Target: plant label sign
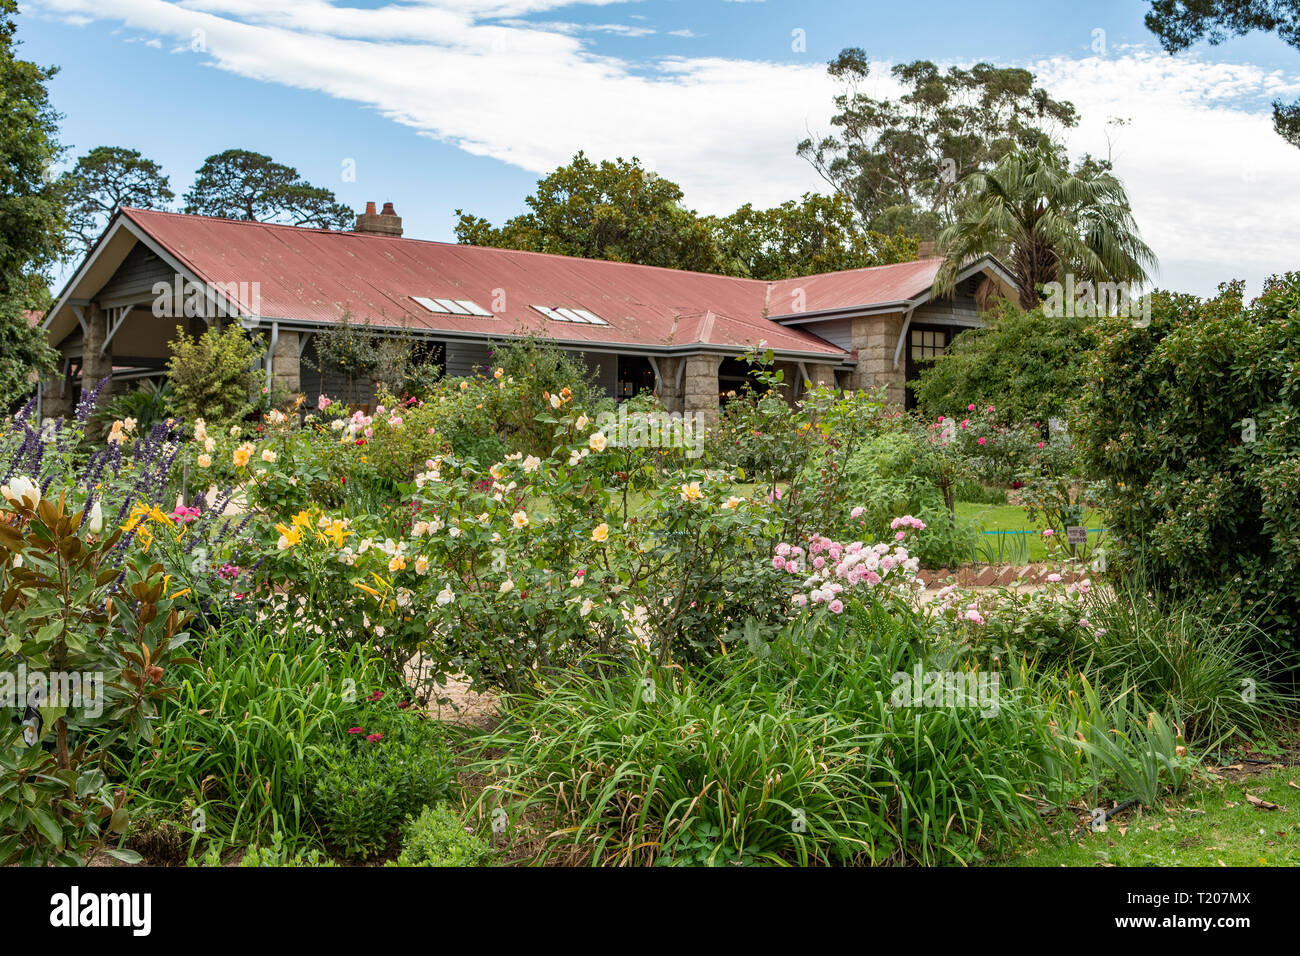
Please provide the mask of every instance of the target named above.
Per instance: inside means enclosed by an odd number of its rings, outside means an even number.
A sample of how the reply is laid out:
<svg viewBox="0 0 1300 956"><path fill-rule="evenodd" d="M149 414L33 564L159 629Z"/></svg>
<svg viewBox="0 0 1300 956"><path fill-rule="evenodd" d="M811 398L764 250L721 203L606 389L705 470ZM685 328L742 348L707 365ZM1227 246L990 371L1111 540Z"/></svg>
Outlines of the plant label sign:
<svg viewBox="0 0 1300 956"><path fill-rule="evenodd" d="M1086 545L1087 541L1087 530L1085 526L1068 526L1066 530L1066 540L1069 545Z"/></svg>

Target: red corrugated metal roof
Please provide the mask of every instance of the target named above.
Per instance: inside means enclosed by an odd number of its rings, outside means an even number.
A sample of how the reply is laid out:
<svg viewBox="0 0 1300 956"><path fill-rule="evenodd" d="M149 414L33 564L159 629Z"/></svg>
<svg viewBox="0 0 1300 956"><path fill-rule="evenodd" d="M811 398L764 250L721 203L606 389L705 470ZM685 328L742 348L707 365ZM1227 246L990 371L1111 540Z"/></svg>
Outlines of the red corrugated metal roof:
<svg viewBox="0 0 1300 956"><path fill-rule="evenodd" d="M938 259L788 280L777 283L598 260L168 213L126 208L122 212L203 281L212 284L249 284L248 300L255 282L260 300L240 302L264 318L331 324L347 310L354 321L483 335L533 334L579 345L743 346L764 341L777 351L845 355L841 349L804 330L782 326L764 315L766 305L773 316L792 311L785 306L796 289L803 287L805 312L897 301L918 295L932 282ZM412 296L471 300L494 314L491 318L433 314L412 300ZM610 323L604 327L547 320L533 306L586 308Z"/></svg>
<svg viewBox="0 0 1300 956"><path fill-rule="evenodd" d="M772 283L770 294L770 315L776 319L799 312L810 313L859 307L877 306L908 301L917 298L931 288L943 258L928 258L909 262L788 279ZM802 309L796 305L802 292Z"/></svg>

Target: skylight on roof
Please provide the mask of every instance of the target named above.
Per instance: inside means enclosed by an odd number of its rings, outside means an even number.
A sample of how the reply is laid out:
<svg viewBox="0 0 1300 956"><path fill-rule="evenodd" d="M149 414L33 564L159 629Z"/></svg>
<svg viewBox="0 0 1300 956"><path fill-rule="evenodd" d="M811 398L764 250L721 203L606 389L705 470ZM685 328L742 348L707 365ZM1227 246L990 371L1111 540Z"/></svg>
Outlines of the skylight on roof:
<svg viewBox="0 0 1300 956"><path fill-rule="evenodd" d="M538 305L532 305L533 308L547 318L555 321L576 324L588 324L606 326L608 322L588 310L568 307L554 307Z"/></svg>
<svg viewBox="0 0 1300 956"><path fill-rule="evenodd" d="M471 315L483 317L492 317L493 314L470 300L457 300L446 298L434 298L419 296L411 296L411 299L429 311L437 314L450 315Z"/></svg>

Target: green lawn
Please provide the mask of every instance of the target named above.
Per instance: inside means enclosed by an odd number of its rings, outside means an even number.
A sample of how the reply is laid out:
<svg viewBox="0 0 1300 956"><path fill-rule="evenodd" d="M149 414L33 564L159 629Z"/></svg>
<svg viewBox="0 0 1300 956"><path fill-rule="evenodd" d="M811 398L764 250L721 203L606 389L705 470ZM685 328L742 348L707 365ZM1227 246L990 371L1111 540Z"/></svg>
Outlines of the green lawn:
<svg viewBox="0 0 1300 956"><path fill-rule="evenodd" d="M980 532L994 532L981 535L980 559L993 563L1021 563L1046 560L1047 552L1041 533L1046 526L1043 522L1031 523L1021 506L981 504L958 501L956 507L958 520L971 522ZM1085 525L1090 529L1088 548L1094 548L1102 536L1090 530L1104 527L1104 515L1094 510L1085 512ZM1053 529L1060 534L1064 535L1064 529ZM1025 535L1017 532L1033 532Z"/></svg>
<svg viewBox="0 0 1300 956"><path fill-rule="evenodd" d="M1289 767L1253 775L1234 783L1220 777L1212 777L1188 793L1157 808L1136 807L1109 821L1105 831L1076 833L1078 822L1072 814L1063 816L1052 834L1029 837L1031 844L1009 858L997 861L995 865L1012 866L1246 866L1300 866L1300 768ZM1247 794L1280 808L1265 810L1247 800Z"/></svg>

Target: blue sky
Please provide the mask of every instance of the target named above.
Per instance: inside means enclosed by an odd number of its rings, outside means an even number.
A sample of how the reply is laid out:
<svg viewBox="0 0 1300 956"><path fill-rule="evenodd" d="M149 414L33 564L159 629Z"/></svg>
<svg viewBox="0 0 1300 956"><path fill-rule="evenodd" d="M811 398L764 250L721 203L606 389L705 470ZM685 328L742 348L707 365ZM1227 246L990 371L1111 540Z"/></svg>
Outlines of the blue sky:
<svg viewBox="0 0 1300 956"><path fill-rule="evenodd" d="M1267 104L1276 96L1300 99L1300 53L1260 34L1172 58L1162 53L1141 22L1148 5L1140 0L1075 3L858 3L698 0L562 3L551 0L182 0L24 0L18 26L26 57L62 67L51 88L72 158L96 145L130 145L163 164L180 195L205 156L233 146L268 153L358 208L369 200L395 202L409 236L449 240L458 207L498 221L518 211L539 175L583 149L595 157L636 155L683 186L688 204L704 212L725 212L746 201L769 206L821 184L793 151L807 131L826 131L833 91L823 65L844 46L861 45L880 67L877 92L889 93L888 64L918 58L958 64L984 60L1030 67L1054 95L1075 101L1085 121L1069 138L1073 151L1112 152L1132 195L1140 226L1162 260L1159 284L1204 293L1233 275L1257 285L1269 272L1300 267L1300 155L1271 133ZM1131 121L1118 133L1105 122L1111 116ZM355 182L343 176L348 160L355 164Z"/></svg>

